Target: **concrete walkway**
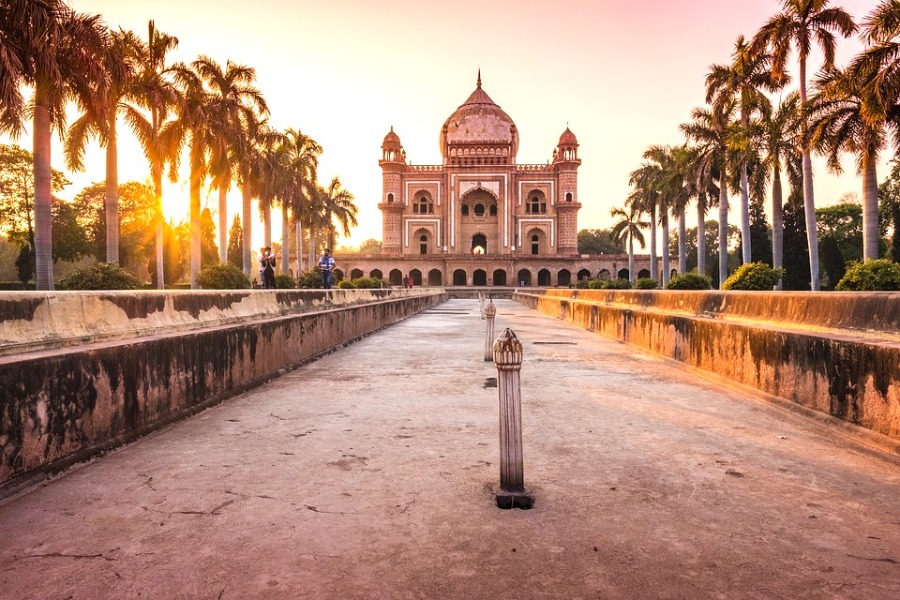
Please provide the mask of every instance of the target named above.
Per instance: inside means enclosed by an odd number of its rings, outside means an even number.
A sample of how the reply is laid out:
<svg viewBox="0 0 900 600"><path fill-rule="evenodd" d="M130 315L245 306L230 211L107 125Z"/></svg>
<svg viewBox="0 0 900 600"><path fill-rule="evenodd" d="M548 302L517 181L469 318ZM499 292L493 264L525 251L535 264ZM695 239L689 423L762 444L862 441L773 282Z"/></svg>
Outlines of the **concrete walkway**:
<svg viewBox="0 0 900 600"><path fill-rule="evenodd" d="M497 509L491 491L499 481L495 368L483 360L483 325L476 300L453 300L373 336L0 505L0 598L7 599L462 599L533 599L774 598L900 599L900 468L786 411L717 386L622 345L506 301L498 301L498 331L511 326L523 342L526 357L522 369L525 479L537 502L532 511Z"/></svg>

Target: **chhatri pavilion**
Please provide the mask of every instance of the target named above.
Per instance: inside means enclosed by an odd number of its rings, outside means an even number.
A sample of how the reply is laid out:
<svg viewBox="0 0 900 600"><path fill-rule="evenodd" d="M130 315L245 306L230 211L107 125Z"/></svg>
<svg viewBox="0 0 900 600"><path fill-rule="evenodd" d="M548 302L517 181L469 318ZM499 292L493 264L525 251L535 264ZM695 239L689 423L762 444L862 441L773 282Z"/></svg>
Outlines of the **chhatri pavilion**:
<svg viewBox="0 0 900 600"><path fill-rule="evenodd" d="M519 131L514 121L483 91L480 74L474 92L445 120L439 135L442 165L410 165L398 134L391 129L384 139L379 163L383 174L383 190L379 207L383 216L382 254L378 255L338 254L336 274L346 278L367 276L383 278L398 286L406 275L417 285L490 286L567 286L582 278L628 277L628 262L626 254L602 255L579 255L577 249L578 215L581 204L578 189L579 158L577 137L568 127L561 135L551 160L543 164L518 164ZM649 256L636 257L639 276L649 276Z"/></svg>

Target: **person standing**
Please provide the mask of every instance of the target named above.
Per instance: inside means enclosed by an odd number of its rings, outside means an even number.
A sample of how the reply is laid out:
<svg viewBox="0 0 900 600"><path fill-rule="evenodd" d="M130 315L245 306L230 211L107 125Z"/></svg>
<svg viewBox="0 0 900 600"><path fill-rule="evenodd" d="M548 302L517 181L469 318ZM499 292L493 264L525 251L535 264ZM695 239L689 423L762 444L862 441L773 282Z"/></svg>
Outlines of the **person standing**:
<svg viewBox="0 0 900 600"><path fill-rule="evenodd" d="M271 248L266 247L261 249L260 256L260 277L264 289L275 289L275 270L276 258L271 252Z"/></svg>
<svg viewBox="0 0 900 600"><path fill-rule="evenodd" d="M318 265L321 272L322 280L323 289L331 289L332 285L332 273L335 265L335 261L331 255L330 249L326 248L323 255L318 261Z"/></svg>

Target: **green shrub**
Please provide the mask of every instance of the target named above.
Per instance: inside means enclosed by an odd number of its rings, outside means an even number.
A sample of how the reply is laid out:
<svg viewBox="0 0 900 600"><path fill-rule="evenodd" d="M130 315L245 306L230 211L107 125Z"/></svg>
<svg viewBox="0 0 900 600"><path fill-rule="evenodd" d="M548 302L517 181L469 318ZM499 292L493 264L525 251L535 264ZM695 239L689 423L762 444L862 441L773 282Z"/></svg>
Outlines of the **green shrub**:
<svg viewBox="0 0 900 600"><path fill-rule="evenodd" d="M20 281L0 281L0 291L21 291L26 289L30 290L34 290L35 288L34 284L30 283L27 288L23 286Z"/></svg>
<svg viewBox="0 0 900 600"><path fill-rule="evenodd" d="M579 289L588 289L592 280L588 279L580 279L576 284L576 288Z"/></svg>
<svg viewBox="0 0 900 600"><path fill-rule="evenodd" d="M589 281L587 288L595 290L606 289L607 285L607 280L593 279Z"/></svg>
<svg viewBox="0 0 900 600"><path fill-rule="evenodd" d="M338 283L337 287L340 289L357 289L357 287L353 282L345 280L343 280Z"/></svg>
<svg viewBox="0 0 900 600"><path fill-rule="evenodd" d="M390 283L382 279L366 277L361 277L352 280L351 283L358 289L374 289L390 287Z"/></svg>
<svg viewBox="0 0 900 600"><path fill-rule="evenodd" d="M628 279L617 278L607 281L604 289L616 289L614 290L632 289L633 287L631 283Z"/></svg>
<svg viewBox="0 0 900 600"><path fill-rule="evenodd" d="M304 289L318 289L322 288L322 279L320 270L317 266L303 272L297 282L297 287Z"/></svg>
<svg viewBox="0 0 900 600"><path fill-rule="evenodd" d="M132 290L142 288L142 282L130 272L117 264L101 262L90 266L79 269L60 279L56 286L60 290Z"/></svg>
<svg viewBox="0 0 900 600"><path fill-rule="evenodd" d="M237 289L249 289L251 285L249 278L245 275L241 269L229 263L217 263L204 268L197 274L197 282L204 289L210 290Z"/></svg>
<svg viewBox="0 0 900 600"><path fill-rule="evenodd" d="M666 289L673 290L708 290L712 288L712 283L711 278L694 271L672 277L666 287Z"/></svg>
<svg viewBox="0 0 900 600"><path fill-rule="evenodd" d="M763 262L745 263L740 267L727 279L723 285L723 290L772 290L779 280L785 275L785 269L775 269Z"/></svg>
<svg viewBox="0 0 900 600"><path fill-rule="evenodd" d="M291 275L287 274L277 274L275 277L275 289L296 289L296 283L294 279Z"/></svg>
<svg viewBox="0 0 900 600"><path fill-rule="evenodd" d="M635 285L635 289L659 289L659 282L654 278L646 277L637 279Z"/></svg>
<svg viewBox="0 0 900 600"><path fill-rule="evenodd" d="M900 265L887 259L865 261L864 263L855 262L851 263L844 276L838 283L835 289L839 291L900 291Z"/></svg>

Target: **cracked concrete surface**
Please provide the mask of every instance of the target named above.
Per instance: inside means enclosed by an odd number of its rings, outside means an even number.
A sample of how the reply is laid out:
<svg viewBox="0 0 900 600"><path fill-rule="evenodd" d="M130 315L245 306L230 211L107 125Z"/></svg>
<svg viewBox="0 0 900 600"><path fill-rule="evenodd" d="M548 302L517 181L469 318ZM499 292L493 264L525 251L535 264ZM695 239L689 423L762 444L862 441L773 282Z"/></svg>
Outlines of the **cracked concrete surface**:
<svg viewBox="0 0 900 600"><path fill-rule="evenodd" d="M496 370L483 360L484 328L477 301L453 300L68 473L0 504L0 599L339 599L490 598L495 599L900 598L900 467L784 410L699 379L660 360L507 301L498 301L497 333L513 327L526 349L522 376L525 480L536 500L533 510L497 510L491 493L499 481Z"/></svg>

